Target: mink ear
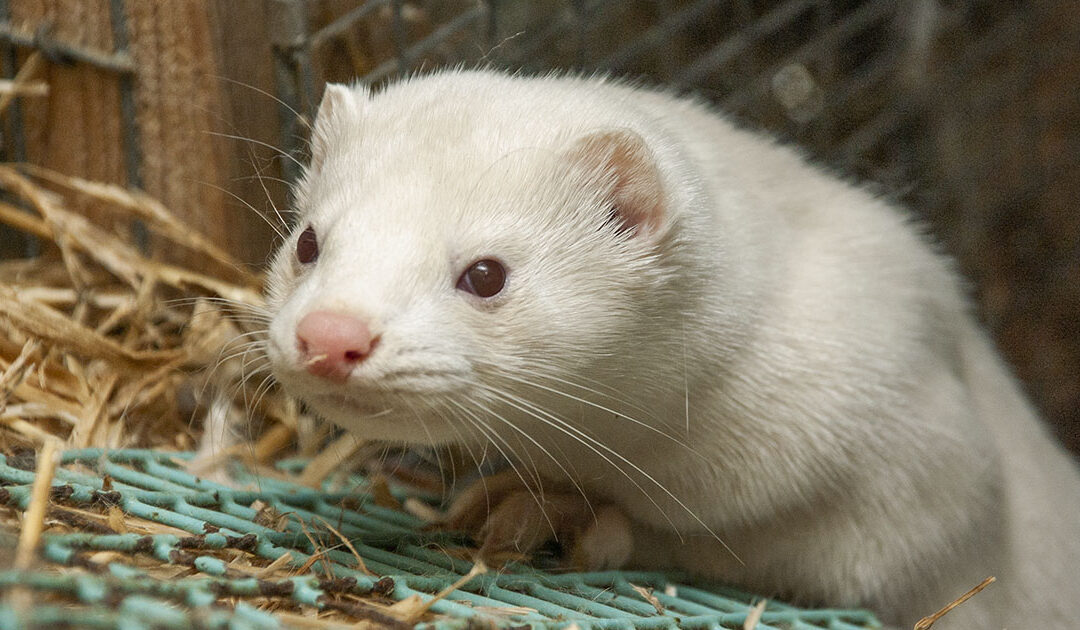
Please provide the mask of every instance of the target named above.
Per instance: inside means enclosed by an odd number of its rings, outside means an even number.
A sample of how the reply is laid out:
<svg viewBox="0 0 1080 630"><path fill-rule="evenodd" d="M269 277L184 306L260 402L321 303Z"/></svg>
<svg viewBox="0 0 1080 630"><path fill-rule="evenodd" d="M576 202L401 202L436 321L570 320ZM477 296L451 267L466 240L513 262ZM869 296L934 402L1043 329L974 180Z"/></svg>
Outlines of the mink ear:
<svg viewBox="0 0 1080 630"><path fill-rule="evenodd" d="M348 118L355 114L357 100L363 98L363 94L357 94L356 89L341 84L327 83L314 123L311 138L311 170L318 170L322 165L333 130L343 124L347 124Z"/></svg>
<svg viewBox="0 0 1080 630"><path fill-rule="evenodd" d="M665 223L665 204L660 174L656 166L654 157L641 136L630 130L619 129L600 131L584 136L576 142L570 152L571 159L587 170L605 185L614 218L622 225L622 229L638 237L653 239L659 235Z"/></svg>

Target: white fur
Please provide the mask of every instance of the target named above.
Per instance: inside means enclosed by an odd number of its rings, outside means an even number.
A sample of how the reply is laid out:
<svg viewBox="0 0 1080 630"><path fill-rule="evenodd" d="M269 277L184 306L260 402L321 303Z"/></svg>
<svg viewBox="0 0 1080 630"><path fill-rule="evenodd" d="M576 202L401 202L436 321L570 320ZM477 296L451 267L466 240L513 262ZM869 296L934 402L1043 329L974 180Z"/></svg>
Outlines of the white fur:
<svg viewBox="0 0 1080 630"><path fill-rule="evenodd" d="M520 78L489 72L448 72L392 85L379 95L333 87L334 106L316 123L315 164L299 187L297 231L311 224L319 235L320 258L302 268L288 242L272 266L270 354L278 379L321 413L362 437L428 444L462 443L478 457L483 447L505 451L524 471L554 482L571 478L593 499L616 503L635 521L636 564L670 564L767 594L822 604L871 607L887 622L909 626L992 574L999 582L938 622L934 629L1069 628L1080 622L1080 478L1068 455L1052 442L969 312L950 262L934 252L901 211L866 191L828 176L785 147L734 127L699 103L607 81L566 77ZM566 163L567 148L589 132L630 129L644 139L662 176L667 225L659 241L619 234L604 224L604 197ZM320 381L299 369L293 331L300 315L318 308L342 309L365 318L383 341L343 387ZM454 288L461 271L475 259L495 256L510 270L507 288L489 304Z"/></svg>

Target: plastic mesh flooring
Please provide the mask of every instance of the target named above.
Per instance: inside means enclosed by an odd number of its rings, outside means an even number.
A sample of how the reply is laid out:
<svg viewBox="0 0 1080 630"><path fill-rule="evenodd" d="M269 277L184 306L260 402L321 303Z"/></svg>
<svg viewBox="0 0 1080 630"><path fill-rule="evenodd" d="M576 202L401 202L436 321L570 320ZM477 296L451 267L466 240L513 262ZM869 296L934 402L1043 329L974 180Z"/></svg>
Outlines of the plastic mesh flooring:
<svg viewBox="0 0 1080 630"><path fill-rule="evenodd" d="M45 559L66 570L0 571L0 593L19 587L33 591L35 604L20 615L13 606L0 604L0 629L37 627L142 628L284 628L291 624L257 606L274 600L307 610L336 611L386 627L411 627L368 602L401 600L415 594L428 600L469 571L472 564L445 551L462 542L450 534L422 531L422 522L408 514L376 505L364 479L354 477L351 492L319 492L288 482L236 470L238 480L253 490L238 490L191 476L177 463L191 455L130 450L106 452L92 449L65 452L51 492L55 504L97 512L117 505L125 514L175 528L188 534L45 533L40 551ZM637 572L549 574L516 564L507 570L479 575L431 607L436 620L415 625L421 630L447 630L470 627L509 628L670 628L741 629L756 597L728 589L693 587L664 574ZM756 629L849 630L881 627L869 612L841 610L804 610L769 601ZM29 502L33 465L0 456L0 502L25 510ZM274 560L288 553L292 569L308 567L305 574L263 579L238 575L224 559L230 552ZM349 539L373 576L358 569L355 556L336 539L317 545L312 532L327 523ZM274 508L284 526L269 527L258 502ZM163 578L147 569L148 562L175 568L177 576ZM646 600L633 586L651 589L659 607ZM106 474L112 488L102 489ZM91 561L106 555L108 562Z"/></svg>

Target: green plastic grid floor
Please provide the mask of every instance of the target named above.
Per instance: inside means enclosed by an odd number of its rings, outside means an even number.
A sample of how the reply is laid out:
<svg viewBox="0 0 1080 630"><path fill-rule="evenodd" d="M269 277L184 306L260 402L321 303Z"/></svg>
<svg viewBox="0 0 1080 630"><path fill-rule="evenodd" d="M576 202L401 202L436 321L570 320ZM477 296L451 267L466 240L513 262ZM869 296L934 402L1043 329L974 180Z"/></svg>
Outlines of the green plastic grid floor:
<svg viewBox="0 0 1080 630"><path fill-rule="evenodd" d="M17 586L51 596L49 605L35 605L20 615L12 606L0 604L0 630L37 627L142 628L195 628L265 629L289 627L277 617L244 601L248 599L272 597L320 610L337 610L392 627L410 627L354 597L375 595L398 601L415 594L427 600L468 572L472 564L444 552L461 541L450 534L422 531L423 523L409 514L376 505L360 477L351 492L320 492L277 479L236 471L238 482L254 490L238 490L190 475L178 463L192 455L138 450L110 451L88 449L64 452L51 495L62 504L90 508L117 505L127 514L187 531L189 536L76 533L44 535L40 551L46 560L83 571L0 571L0 594ZM478 627L503 628L659 629L663 628L740 629L757 598L730 589L694 587L662 573L628 572L549 574L518 565L507 571L479 575L430 608L442 618L414 626L420 630L449 630ZM852 610L805 610L769 601L756 630L854 630L881 627L869 612ZM271 561L289 553L292 567L310 566L308 574L282 579L239 577L213 551L237 549ZM25 510L34 476L32 462L10 461L0 454L0 502ZM128 562L114 560L102 568L87 557L102 550L147 555L159 562L190 569L191 575L166 580L152 576ZM308 561L318 550L310 536L327 522L349 539L373 576L357 570L355 556L332 539L314 564ZM288 516L281 531L262 524L256 501ZM663 612L635 591L634 586L651 589ZM104 476L111 477L111 489L103 490Z"/></svg>

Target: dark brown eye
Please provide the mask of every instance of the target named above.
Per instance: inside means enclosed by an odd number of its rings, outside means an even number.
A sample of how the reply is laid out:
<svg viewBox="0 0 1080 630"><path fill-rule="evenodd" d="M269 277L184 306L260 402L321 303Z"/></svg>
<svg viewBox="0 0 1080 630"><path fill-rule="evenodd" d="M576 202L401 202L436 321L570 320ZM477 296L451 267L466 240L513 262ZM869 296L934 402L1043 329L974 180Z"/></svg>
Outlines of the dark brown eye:
<svg viewBox="0 0 1080 630"><path fill-rule="evenodd" d="M483 298L493 297L503 289L506 277L506 271L502 264L494 260L484 259L476 262L466 269L457 282L456 288Z"/></svg>
<svg viewBox="0 0 1080 630"><path fill-rule="evenodd" d="M312 227L309 226L299 235L296 246L296 255L299 262L303 264L307 264L315 261L318 257L319 252L317 235Z"/></svg>

